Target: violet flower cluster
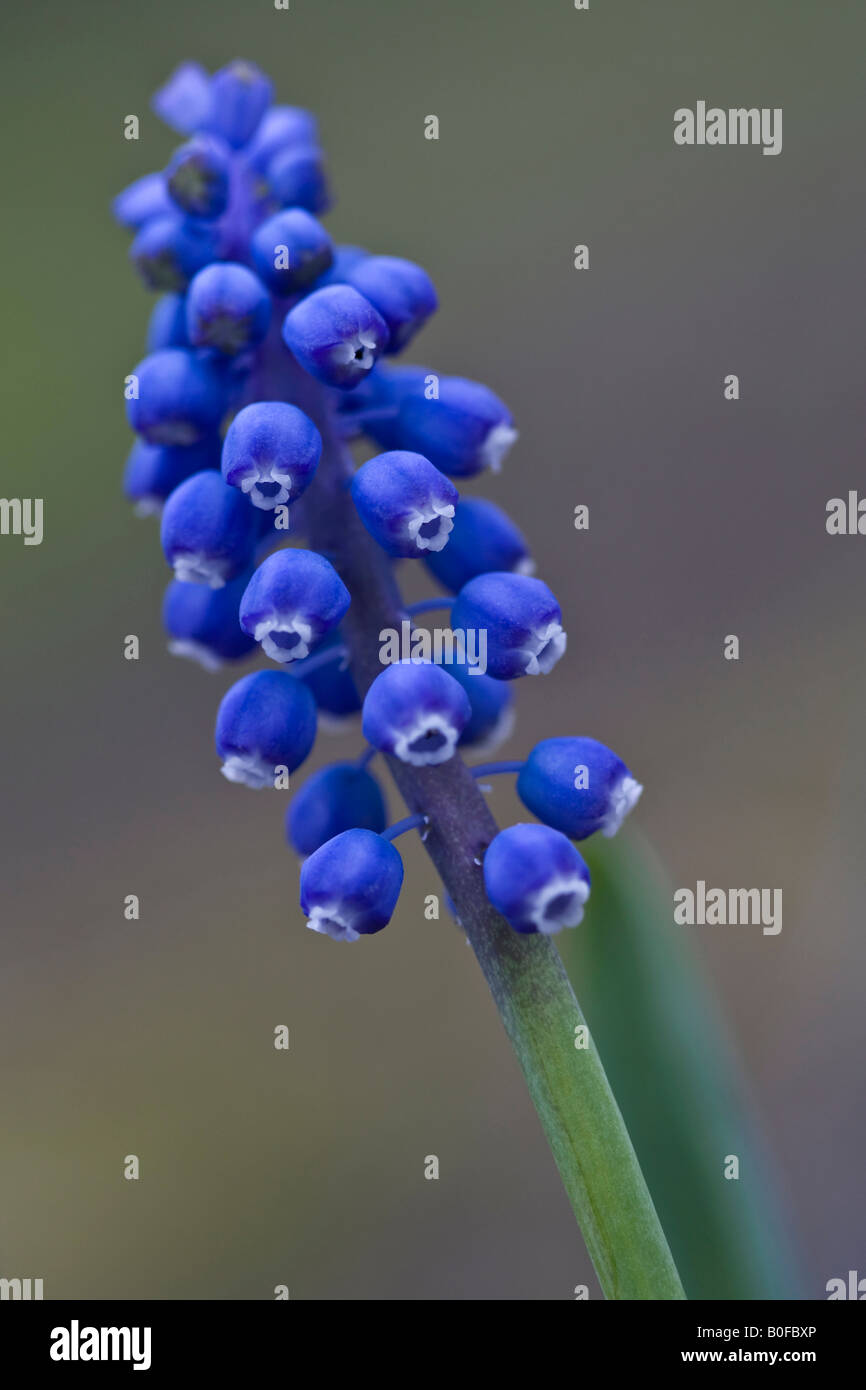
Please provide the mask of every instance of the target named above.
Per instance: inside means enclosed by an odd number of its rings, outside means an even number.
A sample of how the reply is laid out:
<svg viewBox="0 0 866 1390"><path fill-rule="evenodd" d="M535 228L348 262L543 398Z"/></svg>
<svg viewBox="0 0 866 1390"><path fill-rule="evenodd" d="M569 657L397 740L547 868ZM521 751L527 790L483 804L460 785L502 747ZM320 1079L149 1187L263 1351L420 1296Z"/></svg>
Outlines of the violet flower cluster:
<svg viewBox="0 0 866 1390"><path fill-rule="evenodd" d="M115 199L115 215L133 234L130 257L147 285L161 294L150 320L146 356L127 378L127 417L138 437L128 461L124 488L141 512L161 514L161 548L174 573L162 609L171 650L214 670L260 653L272 664L242 676L223 696L216 719L216 747L227 779L254 788L281 787L310 754L319 728L360 718L367 747L356 760L335 762L310 777L289 804L287 841L301 855L300 898L311 929L343 941L383 929L395 910L404 874L395 836L425 823L417 814L387 829L384 797L369 764L377 753L417 768L436 767L466 749L492 748L511 730L511 681L551 671L566 647L560 607L552 591L534 573L527 545L517 526L492 501L460 497L456 482L498 467L517 436L509 410L480 383L394 362L438 306L428 273L408 260L334 243L320 220L331 199L314 117L304 110L273 104L271 82L252 64L236 61L211 77L196 64L182 64L153 99L156 112L187 139L162 172L142 177ZM592 738L543 739L524 763L485 764L475 772L517 771L517 794L540 823L516 824L496 834L481 865L488 899L519 933L551 933L580 921L589 891L589 869L572 841L615 832L642 791L623 761ZM450 595L452 631L484 633L486 671L466 660L436 662L412 656L384 666L362 698L349 664L345 625L354 599L338 556L312 541L324 432L345 440L371 440L380 450L342 480L359 519L391 564L414 557Z"/></svg>

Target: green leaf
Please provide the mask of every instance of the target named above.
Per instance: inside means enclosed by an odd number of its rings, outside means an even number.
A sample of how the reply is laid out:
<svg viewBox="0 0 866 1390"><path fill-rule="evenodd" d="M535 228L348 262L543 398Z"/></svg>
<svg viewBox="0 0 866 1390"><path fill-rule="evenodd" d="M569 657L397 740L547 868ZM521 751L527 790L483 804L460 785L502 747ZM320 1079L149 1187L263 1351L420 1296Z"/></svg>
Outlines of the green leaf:
<svg viewBox="0 0 866 1390"><path fill-rule="evenodd" d="M593 885L584 923L559 938L562 958L582 1004L689 1299L765 1299L803 1296L769 1165L745 1097L739 1070L714 1002L696 966L686 928L673 924L673 891L657 859L639 833L631 827L612 841L597 837L579 846L591 869ZM739 1158L739 1178L727 1179L724 1175L727 1155Z"/></svg>

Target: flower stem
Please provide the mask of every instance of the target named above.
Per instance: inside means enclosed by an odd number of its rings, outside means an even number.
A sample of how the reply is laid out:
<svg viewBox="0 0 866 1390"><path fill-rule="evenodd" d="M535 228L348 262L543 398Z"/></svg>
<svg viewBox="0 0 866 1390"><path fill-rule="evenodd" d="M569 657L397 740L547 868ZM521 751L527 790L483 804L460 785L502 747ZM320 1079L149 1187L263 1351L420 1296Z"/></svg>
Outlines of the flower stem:
<svg viewBox="0 0 866 1390"><path fill-rule="evenodd" d="M427 816L420 814L414 814L398 821L381 833L381 838L391 841L412 830L427 825Z"/></svg>
<svg viewBox="0 0 866 1390"><path fill-rule="evenodd" d="M471 775L476 779L488 776L513 773L519 773L525 765L525 760L503 760L472 766Z"/></svg>
<svg viewBox="0 0 866 1390"><path fill-rule="evenodd" d="M443 764L416 768L389 756L385 760L411 814L429 818L425 846L455 906L458 918L479 962L520 1065L605 1295L609 1299L670 1300L685 1296L626 1128L593 1042L583 1033L585 1022L554 945L545 936L518 936L495 910L486 897L479 863L498 829L472 773L457 754ZM292 400L316 420L324 447L309 506L311 544L330 558L353 597L344 624L353 675L362 695L380 670L378 640L382 628L398 629L404 610L389 562L358 519L345 483L353 468L325 393L295 368L283 350L280 366L283 398Z"/></svg>
<svg viewBox="0 0 866 1390"><path fill-rule="evenodd" d="M430 611L445 610L450 611L453 606L454 599L443 597L420 600L407 606L405 611L410 618Z"/></svg>

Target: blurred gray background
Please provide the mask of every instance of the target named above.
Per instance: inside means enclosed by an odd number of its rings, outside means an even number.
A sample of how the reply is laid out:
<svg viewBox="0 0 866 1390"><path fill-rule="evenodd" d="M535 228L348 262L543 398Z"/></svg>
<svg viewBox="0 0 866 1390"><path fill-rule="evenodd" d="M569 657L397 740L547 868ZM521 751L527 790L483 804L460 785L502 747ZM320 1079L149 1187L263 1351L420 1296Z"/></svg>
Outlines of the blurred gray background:
<svg viewBox="0 0 866 1390"><path fill-rule="evenodd" d="M551 732L589 733L613 744L647 787L637 815L676 883L782 887L784 930L694 928L693 942L734 1033L813 1298L833 1276L864 1265L862 1061L864 750L863 537L829 538L824 527L826 499L866 485L863 467L863 6L772 0L627 0L577 13L569 1L293 0L292 7L195 0L46 4L5 11L0 56L3 495L45 498L45 543L2 537L2 930L0 934L0 1274L44 1278L46 1297L270 1298L280 1282L298 1299L561 1299L594 1277L519 1074L472 955L451 920L424 921L423 899L438 886L420 846L406 841L407 884L388 932L344 950L303 930L295 864L282 839L282 801L225 784L212 751L213 713L230 674L212 678L165 655L158 617L166 575L153 522L135 520L119 494L127 449L122 379L141 355L149 301L126 263L126 236L110 222L109 198L139 174L163 165L177 140L148 113L149 95L180 59L253 58L272 74L279 99L316 110L339 200L328 223L335 237L419 260L437 281L442 310L411 354L439 370L482 378L510 403L522 434L501 475L481 485L519 519L566 614L570 649L551 679L522 683L512 758ZM784 150L674 148L673 110L697 102L784 108ZM359 745L321 736L312 767ZM508 785L493 795L500 820L518 813ZM125 894L141 895L141 922L123 920ZM723 376L740 375L741 401L723 400ZM590 532L573 531L575 504L590 505ZM590 244L590 271L571 268L577 242ZM123 140L126 114L141 115L141 141ZM140 635L141 661L123 660L125 634ZM727 633L740 635L741 661L722 660ZM273 1028L290 1026L291 1051L274 1052ZM127 1153L141 1159L140 1182L122 1180ZM441 1180L423 1180L424 1155L437 1154ZM426 114L440 116L439 142L422 138Z"/></svg>

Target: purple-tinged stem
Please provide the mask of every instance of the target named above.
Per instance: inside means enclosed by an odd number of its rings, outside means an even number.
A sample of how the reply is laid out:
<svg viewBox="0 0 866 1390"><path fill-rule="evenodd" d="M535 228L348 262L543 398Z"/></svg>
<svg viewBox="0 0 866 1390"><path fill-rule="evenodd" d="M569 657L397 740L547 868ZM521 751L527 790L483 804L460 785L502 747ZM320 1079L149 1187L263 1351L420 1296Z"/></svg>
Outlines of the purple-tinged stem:
<svg viewBox="0 0 866 1390"><path fill-rule="evenodd" d="M480 964L518 1060L604 1292L608 1299L681 1300L685 1295L621 1115L554 944L544 935L518 935L492 906L484 890L482 856L499 829L470 770L457 753L441 765L416 767L383 754L411 815L430 821L424 842ZM267 354L260 370L259 397L290 400L313 417L324 441L321 461L309 495L310 542L331 560L353 597L344 626L354 679L362 696L382 669L378 656L380 631L398 628L405 612L390 562L360 522L347 487L354 467L335 418L332 395L303 374L280 343L276 355Z"/></svg>
<svg viewBox="0 0 866 1390"><path fill-rule="evenodd" d="M428 825L428 818L424 815L416 814L404 818L394 824L381 833L381 837L389 842L414 829Z"/></svg>

